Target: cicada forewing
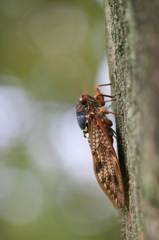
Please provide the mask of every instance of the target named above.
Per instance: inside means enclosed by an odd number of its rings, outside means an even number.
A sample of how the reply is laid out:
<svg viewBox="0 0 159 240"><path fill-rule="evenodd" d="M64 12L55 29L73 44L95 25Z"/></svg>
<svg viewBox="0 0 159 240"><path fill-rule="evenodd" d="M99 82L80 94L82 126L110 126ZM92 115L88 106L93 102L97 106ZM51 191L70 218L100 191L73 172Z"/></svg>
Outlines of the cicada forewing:
<svg viewBox="0 0 159 240"><path fill-rule="evenodd" d="M119 164L113 145L111 138L110 138L107 130L106 121L104 124L103 122L97 114L91 114L88 118L88 129L90 145L92 153L93 159L94 171L98 182L100 186L111 201L116 208L123 208L125 205L125 197L123 180Z"/></svg>

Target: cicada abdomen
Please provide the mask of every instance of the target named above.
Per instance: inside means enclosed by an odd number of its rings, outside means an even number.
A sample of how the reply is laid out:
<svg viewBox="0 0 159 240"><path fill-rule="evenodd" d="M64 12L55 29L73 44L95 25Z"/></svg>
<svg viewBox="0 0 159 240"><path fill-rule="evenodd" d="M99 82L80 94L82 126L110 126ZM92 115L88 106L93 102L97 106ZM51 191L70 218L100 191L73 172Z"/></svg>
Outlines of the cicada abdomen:
<svg viewBox="0 0 159 240"><path fill-rule="evenodd" d="M76 108L77 120L79 125L83 132L84 136L88 139L92 153L94 170L97 180L100 186L116 208L123 208L125 205L125 196L123 180L121 171L117 156L114 149L113 144L113 135L114 133L111 127L113 123L107 118L106 114L111 113L117 114L119 113L110 112L100 107L105 106L104 96L111 97L115 96L111 96L103 95L98 88L98 87L107 85L104 85L99 85L95 87L95 91L96 95L93 97L87 94L82 94L78 101Z"/></svg>

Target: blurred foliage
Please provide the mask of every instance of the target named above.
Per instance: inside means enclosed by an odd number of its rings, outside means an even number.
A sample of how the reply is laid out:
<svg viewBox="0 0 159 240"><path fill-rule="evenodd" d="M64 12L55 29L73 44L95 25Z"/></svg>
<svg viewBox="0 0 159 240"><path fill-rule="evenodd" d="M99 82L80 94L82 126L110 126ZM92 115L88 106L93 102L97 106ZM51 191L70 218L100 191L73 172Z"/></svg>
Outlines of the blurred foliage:
<svg viewBox="0 0 159 240"><path fill-rule="evenodd" d="M40 0L6 0L0 2L0 29L1 33L0 44L1 55L0 60L0 159L0 238L6 240L45 239L99 239L118 239L118 228L116 212L109 201L99 188L93 174L91 157L89 147L77 126L75 112L75 106L77 99L83 91L93 95L93 87L97 78L99 67L105 57L104 34L104 13L101 1L89 0L85 1L79 0L52 1Z"/></svg>
<svg viewBox="0 0 159 240"><path fill-rule="evenodd" d="M16 75L19 79L20 83L31 91L33 95L39 99L46 100L57 100L71 102L76 96L75 88L81 91L84 85L86 90L90 88L90 83L94 78L97 68L99 60L104 56L104 52L101 46L104 46L104 19L102 7L95 1L90 0L84 1L31 1L16 1L8 0L2 3L0 7L1 13L1 38L0 42L1 46L1 73ZM13 82L10 84L17 84Z"/></svg>

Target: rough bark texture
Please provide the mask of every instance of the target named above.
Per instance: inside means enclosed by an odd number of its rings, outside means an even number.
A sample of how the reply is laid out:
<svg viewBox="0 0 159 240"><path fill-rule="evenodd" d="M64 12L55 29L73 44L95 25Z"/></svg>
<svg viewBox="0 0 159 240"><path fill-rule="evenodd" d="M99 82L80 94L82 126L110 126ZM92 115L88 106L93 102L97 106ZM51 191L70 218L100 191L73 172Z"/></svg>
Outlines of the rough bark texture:
<svg viewBox="0 0 159 240"><path fill-rule="evenodd" d="M104 0L104 4L106 20L106 38L107 54L109 65L110 76L111 82L115 82L113 90L117 93L121 92L121 96L118 97L116 103L116 111L124 113L124 116L117 116L117 132L122 139L118 146L119 152L119 158L124 178L127 204L121 213L121 239L146 239L155 240L159 239L159 1L143 0Z"/></svg>

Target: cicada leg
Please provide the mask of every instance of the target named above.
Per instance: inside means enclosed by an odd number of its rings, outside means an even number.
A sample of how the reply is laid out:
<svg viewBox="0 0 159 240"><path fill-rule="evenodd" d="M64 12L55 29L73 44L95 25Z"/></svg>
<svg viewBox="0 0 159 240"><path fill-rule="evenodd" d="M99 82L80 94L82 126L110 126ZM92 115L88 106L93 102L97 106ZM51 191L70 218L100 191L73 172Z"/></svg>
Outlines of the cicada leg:
<svg viewBox="0 0 159 240"><path fill-rule="evenodd" d="M108 97L113 98L117 96L118 95L120 95L120 93L113 95L114 96L102 94L100 90L97 88L103 86L108 86L114 84L112 83L108 83L110 84L105 84L97 85L94 89L94 90L96 94L94 97L98 103L102 106L106 105L105 104L104 97Z"/></svg>
<svg viewBox="0 0 159 240"><path fill-rule="evenodd" d="M112 113L110 114L120 115L124 115L124 113L121 113L108 111L104 109L100 109L100 112L107 114Z"/></svg>

